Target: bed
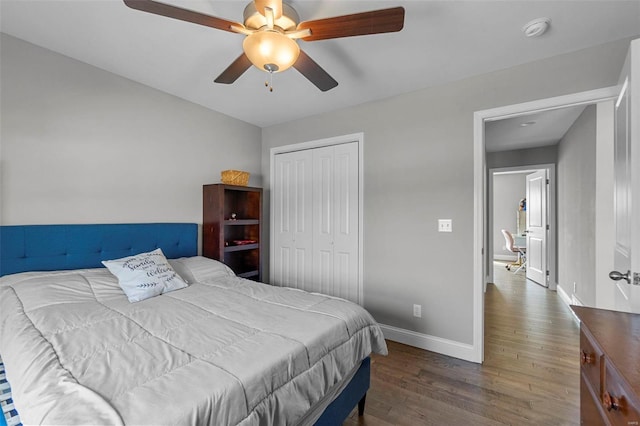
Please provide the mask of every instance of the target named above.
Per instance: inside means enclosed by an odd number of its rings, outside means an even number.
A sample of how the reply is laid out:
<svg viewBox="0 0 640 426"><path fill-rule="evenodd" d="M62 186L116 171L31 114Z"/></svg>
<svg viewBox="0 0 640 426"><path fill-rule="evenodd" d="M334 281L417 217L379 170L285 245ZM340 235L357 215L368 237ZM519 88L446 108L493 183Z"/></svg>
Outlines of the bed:
<svg viewBox="0 0 640 426"><path fill-rule="evenodd" d="M223 263L197 256L197 224L113 224L105 225L37 225L0 227L0 352L13 393L14 406L24 423L53 424L95 424L340 425L357 404L362 415L369 378L371 352L386 354L386 347L381 330L364 308L341 299L257 283L236 276ZM133 303L129 293L101 262L155 252L160 249L175 273L186 285Z"/></svg>

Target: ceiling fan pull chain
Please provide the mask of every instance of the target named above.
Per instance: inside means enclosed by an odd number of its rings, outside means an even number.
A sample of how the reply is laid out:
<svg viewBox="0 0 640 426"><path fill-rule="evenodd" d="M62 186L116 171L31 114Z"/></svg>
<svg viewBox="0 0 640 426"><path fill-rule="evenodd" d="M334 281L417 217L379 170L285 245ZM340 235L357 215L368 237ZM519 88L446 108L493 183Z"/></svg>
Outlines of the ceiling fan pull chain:
<svg viewBox="0 0 640 426"><path fill-rule="evenodd" d="M265 87L268 87L270 92L273 92L273 88L272 84L273 78L273 71L268 71L269 77L269 81L265 81Z"/></svg>

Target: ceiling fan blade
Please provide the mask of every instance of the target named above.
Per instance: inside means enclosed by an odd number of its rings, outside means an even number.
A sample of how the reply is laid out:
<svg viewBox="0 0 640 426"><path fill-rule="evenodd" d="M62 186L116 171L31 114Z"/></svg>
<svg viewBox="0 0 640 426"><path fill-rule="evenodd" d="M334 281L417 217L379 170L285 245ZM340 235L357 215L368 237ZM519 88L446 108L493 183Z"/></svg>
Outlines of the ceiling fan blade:
<svg viewBox="0 0 640 426"><path fill-rule="evenodd" d="M403 7L394 7L396 8L385 9L328 18L301 22L296 29L311 29L311 35L303 38L301 40L312 41L363 35L384 33L400 31L403 28L405 11Z"/></svg>
<svg viewBox="0 0 640 426"><path fill-rule="evenodd" d="M171 5L150 0L124 0L124 3L130 8L175 19L231 32L237 32L232 29L232 25L239 26L243 26L242 24L224 19L208 15Z"/></svg>
<svg viewBox="0 0 640 426"><path fill-rule="evenodd" d="M337 86L339 84L332 77L302 50L300 50L299 57L293 65L293 67L297 70L322 91L327 91Z"/></svg>
<svg viewBox="0 0 640 426"><path fill-rule="evenodd" d="M234 83L252 64L249 59L244 52L240 56L219 75L219 76L213 81L217 83L228 84Z"/></svg>

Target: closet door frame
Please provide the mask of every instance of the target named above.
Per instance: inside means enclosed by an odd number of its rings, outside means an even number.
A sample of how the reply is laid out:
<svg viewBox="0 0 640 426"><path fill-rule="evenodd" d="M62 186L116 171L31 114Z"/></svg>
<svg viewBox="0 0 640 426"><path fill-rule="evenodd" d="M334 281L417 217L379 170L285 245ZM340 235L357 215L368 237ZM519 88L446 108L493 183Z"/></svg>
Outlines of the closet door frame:
<svg viewBox="0 0 640 426"><path fill-rule="evenodd" d="M358 295L357 300L360 305L364 304L363 276L364 269L363 260L363 240L364 222L363 218L364 202L364 189L363 185L364 181L364 155L364 133L361 132L328 138L275 147L270 149L270 183L275 182L275 156L279 154L344 144L356 142L358 145L358 284ZM270 234L270 249L269 262L270 266L269 270L270 282L273 282L275 269L274 258L273 254L275 251L275 240L271 231ZM275 210L273 201L274 197L273 191L270 191L270 229L275 229Z"/></svg>

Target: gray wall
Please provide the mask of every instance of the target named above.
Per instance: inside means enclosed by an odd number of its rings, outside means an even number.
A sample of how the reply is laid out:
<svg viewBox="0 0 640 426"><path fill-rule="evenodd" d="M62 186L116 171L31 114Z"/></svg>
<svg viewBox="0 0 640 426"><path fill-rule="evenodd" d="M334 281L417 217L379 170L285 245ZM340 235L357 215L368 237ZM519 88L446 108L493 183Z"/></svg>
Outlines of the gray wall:
<svg viewBox="0 0 640 426"><path fill-rule="evenodd" d="M473 335L473 115L475 111L614 85L626 53L628 39L436 87L429 88L380 101L331 112L263 129L263 174L268 187L269 151L273 147L364 131L364 305L380 323L472 345ZM437 233L437 218L453 219L453 233ZM413 303L422 305L422 319L411 316Z"/></svg>
<svg viewBox="0 0 640 426"><path fill-rule="evenodd" d="M2 116L0 157L1 161L1 224L14 224L181 221L202 223L202 184L219 182L221 169L243 169L252 173L251 184L261 185L261 132L259 128L6 35L2 34L1 64Z"/></svg>
<svg viewBox="0 0 640 426"><path fill-rule="evenodd" d="M492 233L494 242L493 255L495 259L514 258L518 258L515 254L505 248L506 243L501 230L505 229L515 235L517 232L517 213L520 200L526 197L526 176L528 173L516 173L493 175L493 229Z"/></svg>
<svg viewBox="0 0 640 426"><path fill-rule="evenodd" d="M486 163L488 169L495 168L502 168L518 166L524 166L546 164L555 164L557 161L557 144L543 147L526 149L495 152L490 152L486 154Z"/></svg>
<svg viewBox="0 0 640 426"><path fill-rule="evenodd" d="M558 285L569 295L574 295L573 282L577 284L576 296L586 305L595 307L595 207L596 185L595 175L596 161L596 105L590 105L585 110L568 131L560 142L558 148L557 183L558 239Z"/></svg>

